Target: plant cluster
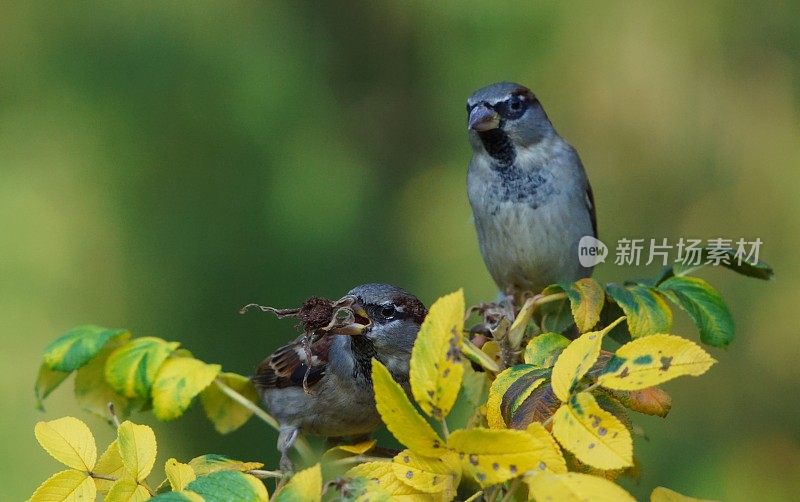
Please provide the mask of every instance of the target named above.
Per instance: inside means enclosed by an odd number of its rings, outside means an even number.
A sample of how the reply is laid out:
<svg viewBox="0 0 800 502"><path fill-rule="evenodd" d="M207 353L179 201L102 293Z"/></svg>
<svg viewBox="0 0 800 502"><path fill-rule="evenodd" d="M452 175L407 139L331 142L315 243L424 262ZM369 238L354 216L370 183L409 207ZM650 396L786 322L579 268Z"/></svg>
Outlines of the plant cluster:
<svg viewBox="0 0 800 502"><path fill-rule="evenodd" d="M702 344L724 348L733 338L733 320L720 295L705 280L689 275L694 269L667 268L657 279L604 286L592 279L551 286L516 308L512 300L466 308L462 290L442 297L431 306L411 353L410 396L379 361L373 360L372 378L377 408L390 433L406 448L389 457L373 441L333 447L319 455L302 439L294 445L305 468L294 475L262 469L263 463L234 461L219 455L205 455L182 463L170 457L159 485L150 483L156 455L156 438L151 428L123 420L132 411L151 410L158 420L178 419L197 397L217 431L227 433L239 428L254 414L274 428L278 424L257 405L257 395L249 379L196 359L178 344L153 337L132 338L128 331L85 326L68 331L47 347L35 388L39 403L75 371L75 398L85 409L106 417L117 427L117 437L98 459L95 439L85 424L72 416L36 424L35 435L45 450L68 467L43 483L33 494L32 501L93 500L103 492L107 501L179 500L442 500L634 500L615 480L621 475L637 475L630 411L665 417L672 400L658 385L677 377L702 375L716 362L699 344L672 333L672 303L685 311L698 327ZM744 275L767 279L773 274L767 264L729 265ZM695 500L660 487L652 491L652 501ZM277 482L270 499L264 479ZM465 324L477 315L479 322L467 330Z"/></svg>

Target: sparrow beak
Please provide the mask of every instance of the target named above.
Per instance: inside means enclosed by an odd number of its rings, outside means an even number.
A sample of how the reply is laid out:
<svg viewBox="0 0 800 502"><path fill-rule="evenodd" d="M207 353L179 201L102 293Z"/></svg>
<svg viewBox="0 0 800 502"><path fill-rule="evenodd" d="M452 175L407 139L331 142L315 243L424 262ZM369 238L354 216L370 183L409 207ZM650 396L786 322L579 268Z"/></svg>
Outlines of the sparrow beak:
<svg viewBox="0 0 800 502"><path fill-rule="evenodd" d="M490 107L484 104L477 104L470 112L468 122L468 128L480 132L495 129L499 126L500 121L500 117L498 113Z"/></svg>
<svg viewBox="0 0 800 502"><path fill-rule="evenodd" d="M352 315L347 319L343 319L343 322L331 328L330 333L338 335L355 336L363 335L371 326L372 322L364 308L357 302L347 309Z"/></svg>

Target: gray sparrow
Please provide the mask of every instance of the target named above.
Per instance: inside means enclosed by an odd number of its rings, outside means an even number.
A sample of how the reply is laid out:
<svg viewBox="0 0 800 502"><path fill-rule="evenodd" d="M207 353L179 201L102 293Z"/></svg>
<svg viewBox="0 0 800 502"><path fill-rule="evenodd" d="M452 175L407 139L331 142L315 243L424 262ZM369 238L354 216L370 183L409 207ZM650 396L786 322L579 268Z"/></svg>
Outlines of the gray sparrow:
<svg viewBox="0 0 800 502"><path fill-rule="evenodd" d="M311 338L305 335L278 349L261 363L252 379L268 411L280 424L278 448L281 454L281 469L292 469L288 453L300 432L328 437L357 436L371 432L383 424L375 406L371 375L372 358L376 358L388 368L394 379L408 390L409 362L413 345L427 311L423 303L413 295L398 287L385 284L365 284L352 289L347 295L352 318L319 337Z"/></svg>
<svg viewBox="0 0 800 502"><path fill-rule="evenodd" d="M580 265L578 243L583 236L598 236L592 189L577 151L558 135L537 97L525 86L508 82L501 82L477 90L469 97L467 104L469 139L473 152L468 171L468 193L483 259L497 286L505 293L539 292L548 285L590 276L592 269Z"/></svg>

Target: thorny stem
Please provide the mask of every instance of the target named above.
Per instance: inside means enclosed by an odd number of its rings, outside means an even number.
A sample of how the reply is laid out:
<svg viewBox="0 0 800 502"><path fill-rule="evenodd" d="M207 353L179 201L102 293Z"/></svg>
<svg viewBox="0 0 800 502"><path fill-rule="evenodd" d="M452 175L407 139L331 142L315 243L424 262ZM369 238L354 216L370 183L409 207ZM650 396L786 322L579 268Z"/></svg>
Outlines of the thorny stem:
<svg viewBox="0 0 800 502"><path fill-rule="evenodd" d="M260 419L276 430L280 428L278 423L274 418L261 408L251 401L230 387L220 380L216 378L215 383L223 393L244 407L251 411ZM293 446L298 452L304 460L310 460L314 458L314 453L307 441L302 437L298 437Z"/></svg>
<svg viewBox="0 0 800 502"><path fill-rule="evenodd" d="M326 465L333 466L343 466L365 462L390 462L393 460L391 458L371 456L365 455L358 455L349 457L333 461Z"/></svg>
<svg viewBox="0 0 800 502"><path fill-rule="evenodd" d="M285 473L278 471L273 471L253 469L246 472L260 479L281 478L285 476Z"/></svg>

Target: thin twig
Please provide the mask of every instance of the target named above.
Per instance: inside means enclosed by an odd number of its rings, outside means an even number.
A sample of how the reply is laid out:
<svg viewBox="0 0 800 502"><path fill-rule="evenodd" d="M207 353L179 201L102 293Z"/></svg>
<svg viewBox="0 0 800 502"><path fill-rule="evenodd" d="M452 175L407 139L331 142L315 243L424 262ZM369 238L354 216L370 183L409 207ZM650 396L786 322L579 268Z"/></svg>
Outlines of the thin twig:
<svg viewBox="0 0 800 502"><path fill-rule="evenodd" d="M390 462L393 460L391 458L381 457L362 455L355 455L357 456L348 457L332 461L326 465L333 466L341 466L360 463L365 462Z"/></svg>
<svg viewBox="0 0 800 502"><path fill-rule="evenodd" d="M116 428L119 428L120 424L120 422L115 410L115 407L113 402L109 402L108 401L107 406L112 422Z"/></svg>
<svg viewBox="0 0 800 502"><path fill-rule="evenodd" d="M253 412L253 414L279 432L280 428L278 421L257 405L218 379L214 382L220 389L224 393L229 397L244 407ZM305 460L312 460L314 457L314 452L306 440L302 437L298 437L293 446L303 458Z"/></svg>
<svg viewBox="0 0 800 502"><path fill-rule="evenodd" d="M107 476L107 475L90 472L90 476L95 479L105 480L115 482L120 478L116 478L111 476Z"/></svg>

